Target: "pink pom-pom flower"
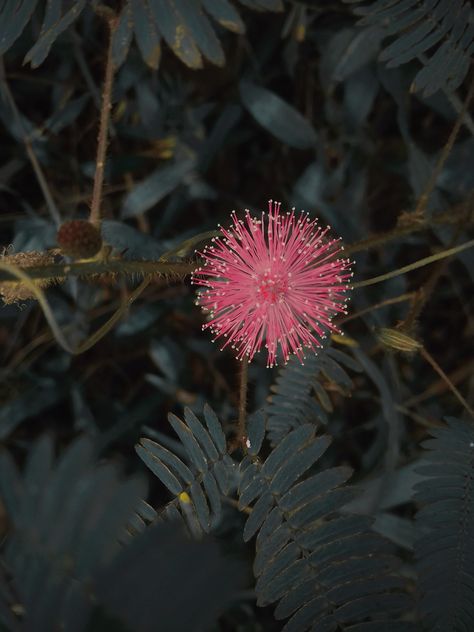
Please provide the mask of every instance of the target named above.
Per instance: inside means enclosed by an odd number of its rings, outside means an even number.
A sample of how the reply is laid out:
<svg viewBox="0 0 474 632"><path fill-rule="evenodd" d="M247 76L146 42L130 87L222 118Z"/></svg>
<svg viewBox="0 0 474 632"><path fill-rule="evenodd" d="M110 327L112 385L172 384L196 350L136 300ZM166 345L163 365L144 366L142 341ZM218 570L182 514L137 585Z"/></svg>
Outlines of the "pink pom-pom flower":
<svg viewBox="0 0 474 632"><path fill-rule="evenodd" d="M280 213L281 204L270 200L268 214L262 213L261 220L253 217L245 210L245 221L237 218L235 211L231 213L232 225L227 229L220 227L221 236L212 239L212 243L199 254L204 263L192 274L192 283L201 286L196 303L211 316L202 329L210 329L216 338L225 339L222 349L230 345L240 360L247 356L249 360L264 346L268 352L267 367L276 365L279 348L285 363L293 353L303 363L305 350L319 347L329 331L340 332L331 321L337 313L346 313L348 282L352 275L350 271L351 260L336 257L343 249L338 240L325 238L331 227L322 228L303 211L297 218L294 211Z"/></svg>

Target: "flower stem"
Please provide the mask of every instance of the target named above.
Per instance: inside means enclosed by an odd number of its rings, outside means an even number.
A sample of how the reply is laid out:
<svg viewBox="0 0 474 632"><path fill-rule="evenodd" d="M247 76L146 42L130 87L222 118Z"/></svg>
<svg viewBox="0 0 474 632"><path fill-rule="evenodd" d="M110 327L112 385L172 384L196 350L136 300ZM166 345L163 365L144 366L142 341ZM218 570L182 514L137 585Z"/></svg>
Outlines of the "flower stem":
<svg viewBox="0 0 474 632"><path fill-rule="evenodd" d="M239 404L238 434L238 440L245 453L246 449L246 408L248 384L248 357L245 355L242 360L241 365L240 381Z"/></svg>
<svg viewBox="0 0 474 632"><path fill-rule="evenodd" d="M92 197L90 211L89 221L92 223L100 223L102 194L107 146L108 132L110 115L113 78L114 73L113 54L113 37L118 24L117 17L110 17L106 20L109 28L109 41L104 84L100 117L100 122L96 162Z"/></svg>
<svg viewBox="0 0 474 632"><path fill-rule="evenodd" d="M469 405L462 395L443 370L425 348L420 348L420 353L425 360L427 361L443 380L458 400L473 418L474 416L474 411Z"/></svg>
<svg viewBox="0 0 474 632"><path fill-rule="evenodd" d="M373 285L419 268L425 266L442 259L451 256L474 246L474 240L470 240L470 241L460 245L440 252L393 271L356 283L352 284L352 288L359 288Z"/></svg>

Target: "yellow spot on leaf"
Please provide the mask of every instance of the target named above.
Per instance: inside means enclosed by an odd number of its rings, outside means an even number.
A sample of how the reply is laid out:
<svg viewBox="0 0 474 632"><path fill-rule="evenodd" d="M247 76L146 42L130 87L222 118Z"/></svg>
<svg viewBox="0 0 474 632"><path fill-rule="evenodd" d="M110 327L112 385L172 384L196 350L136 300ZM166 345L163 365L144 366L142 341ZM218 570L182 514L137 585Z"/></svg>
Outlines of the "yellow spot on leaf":
<svg viewBox="0 0 474 632"><path fill-rule="evenodd" d="M181 492L179 495L179 500L182 502L186 504L190 504L191 503L191 499L189 495L185 492Z"/></svg>

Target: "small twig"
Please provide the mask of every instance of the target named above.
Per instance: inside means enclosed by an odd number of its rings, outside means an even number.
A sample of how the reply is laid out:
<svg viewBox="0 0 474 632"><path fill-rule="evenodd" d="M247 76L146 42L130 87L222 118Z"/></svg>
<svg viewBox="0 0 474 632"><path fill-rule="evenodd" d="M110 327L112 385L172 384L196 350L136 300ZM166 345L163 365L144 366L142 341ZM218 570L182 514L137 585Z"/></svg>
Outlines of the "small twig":
<svg viewBox="0 0 474 632"><path fill-rule="evenodd" d="M247 399L248 377L248 358L245 354L241 362L241 366L239 400L238 436L238 440L242 448L246 453L246 409Z"/></svg>
<svg viewBox="0 0 474 632"><path fill-rule="evenodd" d="M462 101L459 97L456 92L452 91L443 86L442 91L451 104L453 108L458 115L462 113L464 103ZM474 137L474 122L468 111L465 111L463 119L463 123ZM426 66L429 62L429 57L422 52L419 56L420 61Z"/></svg>
<svg viewBox="0 0 474 632"><path fill-rule="evenodd" d="M430 178L423 192L418 201L417 207L413 213L414 216L421 217L424 215L429 199L434 189L439 176L454 145L470 103L474 94L474 80L472 80L465 102L448 139L440 155L437 163L431 174Z"/></svg>
<svg viewBox="0 0 474 632"><path fill-rule="evenodd" d="M378 246L382 246L389 242L408 235L428 229L437 224L459 224L460 220L467 219L465 202L462 203L452 208L447 211L436 215L428 219L422 218L416 220L406 221L387 232L372 235L367 238L351 244L345 245L345 250L346 254L351 254L364 251ZM411 218L414 213L408 213L403 217Z"/></svg>
<svg viewBox="0 0 474 632"><path fill-rule="evenodd" d="M427 281L420 287L415 296L409 312L402 327L408 329L409 331L419 317L425 305L429 299L449 262L445 259L438 262L434 267ZM450 242L451 247L455 245L463 231L461 224L458 225ZM471 211L471 217L473 214Z"/></svg>
<svg viewBox="0 0 474 632"><path fill-rule="evenodd" d="M118 24L117 18L115 17L108 17L106 21L109 27L109 46L108 46L106 67L101 109L96 162L94 181L89 220L93 223L98 223L101 218L101 210L102 194L105 166L108 134L111 105L112 90L114 70L113 57L113 37Z"/></svg>
<svg viewBox="0 0 474 632"><path fill-rule="evenodd" d="M458 400L473 418L474 416L474 410L470 406L453 383L426 349L422 347L420 350L420 353L425 360L427 361L443 380Z"/></svg>
<svg viewBox="0 0 474 632"><path fill-rule="evenodd" d="M439 380L433 383L422 392L407 399L404 405L410 408L421 405L425 401L433 397L436 397L444 393L446 389L446 382L440 378ZM474 371L474 360L473 360L451 372L450 379L452 383L456 384L471 377Z"/></svg>
<svg viewBox="0 0 474 632"><path fill-rule="evenodd" d="M470 240L470 241L460 245L440 252L393 271L357 283L351 284L354 289L376 284L400 275L430 264L470 248L474 246L474 240Z"/></svg>
<svg viewBox="0 0 474 632"><path fill-rule="evenodd" d="M37 158L32 145L30 137L25 129L22 118L16 104L12 93L6 79L3 57L0 56L0 80L3 86L3 91L20 129L25 149L42 192L49 212L56 225L61 224L61 218L49 188L41 166Z"/></svg>
<svg viewBox="0 0 474 632"><path fill-rule="evenodd" d="M406 301L412 299L415 293L413 292L409 292L396 297L390 298L375 304L369 306L361 310L350 315L334 321L338 326L360 317L375 310L382 308L389 305L395 304Z"/></svg>

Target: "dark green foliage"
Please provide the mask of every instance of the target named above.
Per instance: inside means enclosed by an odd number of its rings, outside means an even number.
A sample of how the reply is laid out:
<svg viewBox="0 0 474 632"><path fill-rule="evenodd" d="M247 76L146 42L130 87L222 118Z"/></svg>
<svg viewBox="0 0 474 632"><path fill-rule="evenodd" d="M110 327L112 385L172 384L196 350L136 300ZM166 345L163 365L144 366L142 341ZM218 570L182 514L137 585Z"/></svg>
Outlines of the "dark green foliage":
<svg viewBox="0 0 474 632"><path fill-rule="evenodd" d="M396 36L395 40L383 50L380 58L388 63L388 67L395 67L415 59L420 59L425 67L417 73L414 82L414 88L428 96L440 89L454 90L459 87L469 71L474 51L474 13L470 2L463 0L377 0L356 10L356 14L365 16L360 20L360 25L375 25L384 29L387 36ZM360 2L363 0L343 0L347 2Z"/></svg>
<svg viewBox="0 0 474 632"><path fill-rule="evenodd" d="M269 403L266 407L266 412L268 416L268 429L269 437L273 445L277 444L287 433L301 425L309 422L327 424L327 413L332 410L332 404L320 381L322 376L338 385L344 392L349 393L352 387L352 381L341 365L346 364L351 370L360 371L360 367L353 359L343 352L327 347L316 353L309 353L302 365L296 357L291 358L287 365L281 369L275 383L271 388L272 392Z"/></svg>
<svg viewBox="0 0 474 632"><path fill-rule="evenodd" d="M313 147L316 142L316 132L304 117L296 110L275 94L264 88L253 84L247 81L242 81L240 85L240 94L242 102L256 120L268 131L281 141L293 147L300 149L307 149Z"/></svg>
<svg viewBox="0 0 474 632"><path fill-rule="evenodd" d="M135 538L100 576L97 581L97 596L105 608L128 624L130 630L138 632L153 632L159 629L168 632L180 632L187 630L206 632L228 605L242 580L242 570L239 564L223 556L216 543L209 539L193 540L187 537L173 524L161 524L150 527L141 537Z"/></svg>
<svg viewBox="0 0 474 632"><path fill-rule="evenodd" d="M86 630L93 610L97 605L139 632L155 631L158 619L161 628L170 632L188 629L207 630L230 600L242 579L239 564L224 558L216 543L210 540L192 541L175 525L156 525L145 528L145 524L156 515L142 498L147 490L141 478L120 479L112 465L97 465L91 442L81 439L75 442L55 465L50 437L43 437L31 452L23 476L19 474L9 454L5 451L0 457L0 494L12 522L12 531L4 549L4 560L0 559L0 620L8 629L34 632L54 630L58 625L67 632ZM12 610L21 615L18 620Z"/></svg>
<svg viewBox="0 0 474 632"><path fill-rule="evenodd" d="M429 450L417 472L427 477L415 486L415 500L422 505L416 516L419 538L415 546L421 593L420 609L428 629L436 631L454 630L467 632L473 629L474 623L474 429L472 423L449 418L447 427L430 429L433 439L426 440L423 445Z"/></svg>
<svg viewBox="0 0 474 632"><path fill-rule="evenodd" d="M257 534L254 571L257 578L256 591L258 604L263 606L279 602L274 615L279 619L290 618L284 627L284 631L311 630L364 629L366 619L377 620L378 629L388 629L413 630L413 624L389 621L393 617L407 614L412 606L404 587L405 581L392 573L394 563L387 542L370 530L370 518L340 514L342 507L354 498L355 490L343 485L351 475L351 469L343 466L314 472L314 467L331 442L327 435L316 437L313 425L303 425L287 434L263 463L248 457L241 463L241 481L239 487L239 503L242 509L253 502L252 510L244 528L244 539L248 540Z"/></svg>
<svg viewBox="0 0 474 632"><path fill-rule="evenodd" d="M246 28L229 0L127 0L122 8L113 43L114 62L118 66L123 63L129 51L133 34L145 62L152 68L157 68L161 57L161 38L188 67L197 69L203 67L203 57L214 64L223 65L225 60L223 49L207 14L225 28L237 33L243 33ZM25 56L25 62L29 62L33 68L39 66L47 56L56 39L77 20L87 4L86 0L77 0L71 3L60 0L49 0L42 2L35 0L4 0L0 5L0 54L5 53L20 35L32 17L36 9L40 6L43 17L37 41ZM258 11L281 11L283 6L282 0L261 0L253 2L240 0L242 4ZM92 9L99 3L95 0L90 4Z"/></svg>
<svg viewBox="0 0 474 632"><path fill-rule="evenodd" d="M115 468L111 465L96 466L92 443L86 439L76 440L55 465L52 440L46 436L39 440L30 453L23 477L19 474L10 454L4 451L0 457L0 487L6 510L12 522L12 533L5 545L4 560L15 596L23 611L22 631L52 630L56 624L63 626L65 630L83 630L86 624L92 607L88 584L112 561L119 549L119 539L125 536L127 526L147 490L142 479L134 478L121 481Z"/></svg>
<svg viewBox="0 0 474 632"><path fill-rule="evenodd" d="M221 494L227 494L233 483L235 464L227 453L225 437L215 414L207 404L204 409L205 428L190 409L185 409L184 422L171 413L168 418L171 425L180 439L186 451L189 464L185 463L170 451L157 443L145 438L135 447L139 456L175 497L163 510L164 515L174 518L184 517L192 531L201 530L208 532L219 523L221 515Z"/></svg>
<svg viewBox="0 0 474 632"><path fill-rule="evenodd" d="M206 318L195 305L195 288L178 274L155 278L111 331L83 355L71 356L57 345L36 301L0 309L0 630L112 632L187 630L266 632L288 629L342 632L473 631L472 425L454 421L437 430L446 413L457 414L462 406L421 355L385 352L378 342L376 331L405 323L469 402L472 249L431 266L353 291L350 313L335 322L358 346L353 350L336 337L301 365L295 358L278 370L265 369L265 353L257 354L248 369L246 444L234 444L239 407L239 366L229 345L222 353L201 328ZM0 210L1 252L56 249L57 225L71 219L88 219L109 33L104 18L116 12L118 23L112 46L115 67L101 215L106 266L162 260L190 268L230 213L259 215L269 198L281 200L284 211L303 209L348 245L357 283L471 239L474 147L472 114L466 114L423 216L412 216L463 108L468 85L461 85L472 50L472 29L466 1L397 0L345 3L335 0L94 0L0 0ZM45 292L59 327L73 344L93 333L128 299L136 281L144 278L139 266L99 277L73 277ZM422 442L434 427L428 458L421 464ZM244 566L245 589L241 585L235 558ZM149 477L150 497L136 472ZM346 484L353 469L358 492ZM126 478L111 464L121 461ZM353 12L361 8L362 27Z"/></svg>

